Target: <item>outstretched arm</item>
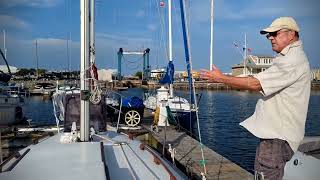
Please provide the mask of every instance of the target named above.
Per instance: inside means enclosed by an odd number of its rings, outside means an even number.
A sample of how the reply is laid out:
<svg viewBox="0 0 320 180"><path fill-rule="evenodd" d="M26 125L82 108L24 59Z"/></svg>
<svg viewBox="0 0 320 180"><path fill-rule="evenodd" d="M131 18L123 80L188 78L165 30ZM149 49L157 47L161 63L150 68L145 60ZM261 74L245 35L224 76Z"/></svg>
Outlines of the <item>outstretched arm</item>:
<svg viewBox="0 0 320 180"><path fill-rule="evenodd" d="M258 79L255 78L250 76L248 77L237 77L226 75L223 74L217 67L213 65L213 69L212 71L206 70L201 70L201 77L205 79L207 79L213 82L216 82L223 83L234 88L237 88L245 90L256 91L261 91L263 90L260 83Z"/></svg>

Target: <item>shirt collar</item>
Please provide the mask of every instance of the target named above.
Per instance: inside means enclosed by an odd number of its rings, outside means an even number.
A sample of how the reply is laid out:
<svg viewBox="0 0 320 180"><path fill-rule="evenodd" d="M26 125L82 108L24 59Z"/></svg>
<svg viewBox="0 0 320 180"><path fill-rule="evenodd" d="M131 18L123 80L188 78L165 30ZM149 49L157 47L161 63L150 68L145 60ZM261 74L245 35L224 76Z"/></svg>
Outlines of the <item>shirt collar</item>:
<svg viewBox="0 0 320 180"><path fill-rule="evenodd" d="M302 42L299 40L297 41L296 41L290 44L283 49L279 54L282 54L280 55L284 56L288 53L291 48L296 47L302 46Z"/></svg>

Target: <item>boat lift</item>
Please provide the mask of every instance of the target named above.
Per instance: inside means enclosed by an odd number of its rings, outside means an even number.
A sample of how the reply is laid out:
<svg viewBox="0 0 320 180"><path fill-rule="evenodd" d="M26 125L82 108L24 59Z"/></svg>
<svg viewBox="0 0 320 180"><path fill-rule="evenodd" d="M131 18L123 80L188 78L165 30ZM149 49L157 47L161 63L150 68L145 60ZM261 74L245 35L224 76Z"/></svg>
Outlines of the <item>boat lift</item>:
<svg viewBox="0 0 320 180"><path fill-rule="evenodd" d="M149 62L149 55L150 49L148 48L141 52L137 51L138 52L130 51L123 51L123 48L119 48L118 55L118 71L117 78L118 80L122 80L122 75L121 77L122 69L121 71L123 55L143 55L143 77L142 75L143 80L148 80L150 77L151 72L151 68Z"/></svg>

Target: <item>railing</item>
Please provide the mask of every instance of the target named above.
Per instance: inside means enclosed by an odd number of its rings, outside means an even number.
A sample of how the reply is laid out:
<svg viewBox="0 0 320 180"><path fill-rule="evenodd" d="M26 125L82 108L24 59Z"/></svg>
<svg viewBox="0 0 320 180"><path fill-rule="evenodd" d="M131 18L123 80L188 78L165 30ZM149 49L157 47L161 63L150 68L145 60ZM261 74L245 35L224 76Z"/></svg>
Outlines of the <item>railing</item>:
<svg viewBox="0 0 320 180"><path fill-rule="evenodd" d="M117 124L116 131L118 132L120 121L122 110L123 97L125 97L121 94L110 90L106 90L108 91L105 91L106 98L110 98L110 95L111 97L112 95L111 100L115 100L116 98L112 96L116 95L114 96L118 96L120 97L119 108L120 109L115 108L114 106L110 105L106 102L107 106L117 111L118 111L118 115Z"/></svg>
<svg viewBox="0 0 320 180"><path fill-rule="evenodd" d="M16 95L20 96L20 95L25 97L30 95L30 93L28 89L19 87L20 86L8 86L8 90L6 92L10 95Z"/></svg>

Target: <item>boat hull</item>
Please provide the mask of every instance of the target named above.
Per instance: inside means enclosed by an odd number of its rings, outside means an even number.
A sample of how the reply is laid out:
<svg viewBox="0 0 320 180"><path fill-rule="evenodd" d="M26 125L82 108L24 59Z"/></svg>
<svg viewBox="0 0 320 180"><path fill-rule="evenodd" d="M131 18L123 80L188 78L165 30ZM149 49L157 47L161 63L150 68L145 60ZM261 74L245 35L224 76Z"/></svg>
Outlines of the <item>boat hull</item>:
<svg viewBox="0 0 320 180"><path fill-rule="evenodd" d="M177 122L177 127L184 131L186 131L188 134L194 138L197 138L198 136L197 120L196 116L196 112L194 111L187 111L189 112L181 111L172 111L172 113L176 122Z"/></svg>
<svg viewBox="0 0 320 180"><path fill-rule="evenodd" d="M21 101L20 97L13 97L9 96L7 97L0 97L0 126L9 126L19 124L23 119L23 115L22 108L20 105L20 101Z"/></svg>

